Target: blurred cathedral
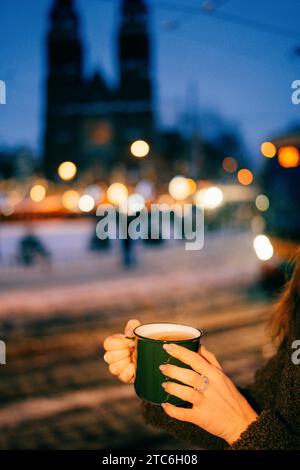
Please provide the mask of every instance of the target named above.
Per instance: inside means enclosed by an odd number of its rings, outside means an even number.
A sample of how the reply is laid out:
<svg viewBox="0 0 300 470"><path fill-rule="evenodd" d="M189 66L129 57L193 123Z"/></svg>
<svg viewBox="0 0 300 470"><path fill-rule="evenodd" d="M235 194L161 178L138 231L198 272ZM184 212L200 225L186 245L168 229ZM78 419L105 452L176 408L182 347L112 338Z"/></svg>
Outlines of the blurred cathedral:
<svg viewBox="0 0 300 470"><path fill-rule="evenodd" d="M88 78L84 77L84 58L82 42L80 34L80 23L74 0L54 0L50 15L50 27L47 38L47 56L46 113L44 145L44 171L47 177L53 180L57 179L57 168L62 161L72 161L77 165L80 176L89 172L95 175L108 177L117 167L127 172L153 171L151 167L155 161L155 143L157 139L154 120L151 51L151 44L149 30L149 14L145 0L119 0L120 15L117 41L118 85L116 89L111 89L102 77L100 72L96 72L93 77ZM130 145L136 140L144 140L150 144L151 156L141 167L141 159L133 158L130 154Z"/></svg>

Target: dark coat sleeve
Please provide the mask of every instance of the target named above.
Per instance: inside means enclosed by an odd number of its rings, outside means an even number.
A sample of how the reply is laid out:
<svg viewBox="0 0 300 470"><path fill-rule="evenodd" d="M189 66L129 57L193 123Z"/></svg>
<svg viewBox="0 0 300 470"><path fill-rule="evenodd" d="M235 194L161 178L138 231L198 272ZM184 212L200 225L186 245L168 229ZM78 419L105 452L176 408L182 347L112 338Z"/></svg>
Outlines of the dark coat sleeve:
<svg viewBox="0 0 300 470"><path fill-rule="evenodd" d="M239 439L231 446L231 450L289 450L300 449L300 365L292 362L293 344L294 340L300 339L300 311L298 310L292 323L290 333L287 339L282 344L274 358L270 360L266 367L256 373L256 381L248 390L260 405L261 411L257 420L250 425L241 435Z"/></svg>
<svg viewBox="0 0 300 470"><path fill-rule="evenodd" d="M273 410L263 410L256 421L250 424L246 430L242 433L240 437L229 449L234 450L295 450L300 448L300 436L290 425L286 420L285 416L280 415L280 413Z"/></svg>

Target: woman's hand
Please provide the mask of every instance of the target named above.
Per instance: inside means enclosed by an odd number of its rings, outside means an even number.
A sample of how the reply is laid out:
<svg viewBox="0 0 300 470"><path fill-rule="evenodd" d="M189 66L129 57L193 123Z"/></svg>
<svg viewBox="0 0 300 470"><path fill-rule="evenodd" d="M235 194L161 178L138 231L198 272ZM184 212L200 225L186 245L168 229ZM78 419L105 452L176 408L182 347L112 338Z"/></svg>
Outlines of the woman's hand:
<svg viewBox="0 0 300 470"><path fill-rule="evenodd" d="M134 320L129 320L125 328L124 334L115 334L106 338L103 344L103 346L106 351L104 355L104 359L109 365L109 370L112 374L117 376L122 382L131 383L135 380L136 366L136 349L133 331L140 324L139 320L133 319Z"/></svg>
<svg viewBox="0 0 300 470"><path fill-rule="evenodd" d="M241 434L257 417L256 413L229 378L225 374L215 356L201 345L198 354L176 344L164 344L164 348L171 356L190 366L194 370L178 367L170 364L159 366L163 374L182 383L183 385L172 382L164 382L163 386L166 392L192 404L192 408L177 407L168 403L162 403L163 409L169 416L179 420L193 423L212 434L224 439L230 445L238 439ZM207 376L209 383L207 388L203 393L194 389L203 386L203 376Z"/></svg>

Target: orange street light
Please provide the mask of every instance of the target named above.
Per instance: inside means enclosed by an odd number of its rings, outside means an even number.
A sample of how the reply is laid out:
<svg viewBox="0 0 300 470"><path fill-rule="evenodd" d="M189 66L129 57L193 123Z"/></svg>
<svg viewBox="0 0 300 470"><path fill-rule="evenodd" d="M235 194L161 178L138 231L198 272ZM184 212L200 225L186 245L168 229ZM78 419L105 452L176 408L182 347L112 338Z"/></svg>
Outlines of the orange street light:
<svg viewBox="0 0 300 470"><path fill-rule="evenodd" d="M253 181L254 177L253 178L253 174L250 170L246 169L240 169L237 175L238 180L242 185L246 186L250 185Z"/></svg>
<svg viewBox="0 0 300 470"><path fill-rule="evenodd" d="M274 144L272 142L266 141L267 142L263 142L261 146L261 154L267 158L273 158L276 154L276 148Z"/></svg>
<svg viewBox="0 0 300 470"><path fill-rule="evenodd" d="M297 167L300 163L300 158L299 151L296 147L292 146L287 146L285 147L281 147L278 151L278 161L280 165L284 168L293 168Z"/></svg>

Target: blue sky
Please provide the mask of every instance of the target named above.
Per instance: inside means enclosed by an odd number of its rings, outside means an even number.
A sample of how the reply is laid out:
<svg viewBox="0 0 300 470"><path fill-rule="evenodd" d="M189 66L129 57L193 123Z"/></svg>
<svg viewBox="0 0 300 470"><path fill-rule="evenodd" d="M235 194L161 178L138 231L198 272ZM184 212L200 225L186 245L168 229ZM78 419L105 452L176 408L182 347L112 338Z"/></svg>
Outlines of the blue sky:
<svg viewBox="0 0 300 470"><path fill-rule="evenodd" d="M293 0L278 1L266 0L231 0L220 2L219 13L226 15L237 15L245 19L270 24L270 29L277 28L284 31L280 34L273 34L259 28L236 24L208 15L180 12L181 7L196 7L204 3L198 0L147 0L151 7L151 27L154 44L154 72L156 83L157 105L159 120L163 125L170 126L175 124L187 103L187 88L192 87L195 91L195 104L199 109L199 120L203 119L208 109L220 114L242 133L253 158L257 157L261 141L279 132L290 123L300 121L300 106L293 105L290 98L292 81L300 78L300 58L293 51L300 43L299 19L300 15L300 2ZM48 13L53 0L0 0L1 10L0 51L0 79L5 80L7 87L7 105L0 105L0 146L26 144L36 149L41 147L43 107L43 87L45 75L45 37L48 25ZM119 0L74 0L81 15L81 30L85 45L87 74L100 67L109 81L116 81L115 38L118 19Z"/></svg>

